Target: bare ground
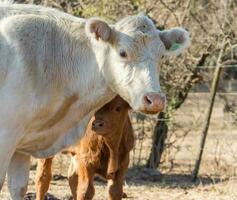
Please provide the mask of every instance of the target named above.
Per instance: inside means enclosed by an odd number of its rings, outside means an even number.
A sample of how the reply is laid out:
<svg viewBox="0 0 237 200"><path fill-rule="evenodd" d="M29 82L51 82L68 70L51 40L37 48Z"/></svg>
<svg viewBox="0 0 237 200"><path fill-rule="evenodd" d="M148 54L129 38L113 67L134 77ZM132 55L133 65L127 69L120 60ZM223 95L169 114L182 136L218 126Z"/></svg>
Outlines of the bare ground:
<svg viewBox="0 0 237 200"><path fill-rule="evenodd" d="M134 200L175 200L179 199L186 200L237 200L237 178L235 177L224 179L223 180L218 178L216 179L206 176L202 177L194 183L191 181L191 177L188 175L181 175L175 174L151 176L147 175L146 178L139 178L140 175L132 173L134 177L135 175L135 180L129 180L125 186L124 189L129 199ZM52 180L50 188L49 193L55 197L57 197L57 199L68 200L70 199L70 193L68 185L66 179L60 180ZM100 182L96 182L95 186L96 192L94 199L97 200L105 200L107 195L106 189L106 185ZM28 192L34 192L34 183L32 179L34 176L34 172L32 172ZM9 199L9 196L7 192L6 187L4 187L0 199ZM56 198L49 198L52 200Z"/></svg>

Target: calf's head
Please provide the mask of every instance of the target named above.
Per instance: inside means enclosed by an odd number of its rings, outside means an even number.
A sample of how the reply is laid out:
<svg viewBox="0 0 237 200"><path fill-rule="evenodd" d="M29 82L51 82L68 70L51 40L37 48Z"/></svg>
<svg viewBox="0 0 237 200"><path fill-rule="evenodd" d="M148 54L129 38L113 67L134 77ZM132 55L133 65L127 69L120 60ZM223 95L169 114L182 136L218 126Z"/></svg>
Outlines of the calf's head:
<svg viewBox="0 0 237 200"><path fill-rule="evenodd" d="M119 135L115 134L112 134L115 132L122 131L124 124L127 119L127 117L129 106L120 96L116 96L113 100L105 105L95 113L93 122L92 123L92 130L96 132L97 134L102 135L106 138L107 137L115 137Z"/></svg>
<svg viewBox="0 0 237 200"><path fill-rule="evenodd" d="M119 156L119 148L123 134L124 134L124 128L126 121L127 123L128 116L128 112L129 106L120 96L116 96L113 100L104 106L99 110L95 113L94 119L92 123L92 129L95 133L100 135L103 136L105 142L109 150L109 155L107 169L107 177L108 179L113 178L118 168Z"/></svg>
<svg viewBox="0 0 237 200"><path fill-rule="evenodd" d="M126 100L133 109L144 113L153 114L157 113L163 110L165 106L165 96L161 91L159 81L159 72L158 72L160 60L163 55L180 53L185 48L188 46L189 37L187 31L181 28L175 28L163 31L158 31L151 20L143 14L133 16L129 16L119 21L114 25L110 25L103 21L93 18L86 21L86 33L91 40L93 50L96 56L97 62L108 86L116 93Z"/></svg>

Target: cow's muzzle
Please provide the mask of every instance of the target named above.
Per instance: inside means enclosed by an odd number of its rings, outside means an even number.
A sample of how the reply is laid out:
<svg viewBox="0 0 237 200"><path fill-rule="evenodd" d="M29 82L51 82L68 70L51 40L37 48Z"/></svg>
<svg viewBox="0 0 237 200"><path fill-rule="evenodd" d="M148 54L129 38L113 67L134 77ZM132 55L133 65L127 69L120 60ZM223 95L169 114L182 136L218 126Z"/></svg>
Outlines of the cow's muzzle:
<svg viewBox="0 0 237 200"><path fill-rule="evenodd" d="M151 93L147 93L143 96L142 103L142 107L138 110L141 112L149 114L156 114L163 111L165 108L166 102L166 98L164 94L160 93L150 92Z"/></svg>

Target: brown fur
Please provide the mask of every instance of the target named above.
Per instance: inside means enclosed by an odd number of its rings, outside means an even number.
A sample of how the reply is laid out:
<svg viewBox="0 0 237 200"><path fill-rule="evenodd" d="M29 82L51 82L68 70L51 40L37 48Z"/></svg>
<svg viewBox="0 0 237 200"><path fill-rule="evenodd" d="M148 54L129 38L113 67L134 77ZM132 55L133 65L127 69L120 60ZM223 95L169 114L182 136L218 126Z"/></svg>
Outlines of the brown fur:
<svg viewBox="0 0 237 200"><path fill-rule="evenodd" d="M134 144L134 137L132 128L128 113L129 105L118 96L116 98L96 112L94 116L89 123L85 135L80 142L75 148L70 148L69 151L73 156L68 172L69 183L74 199L81 200L91 200L93 197L95 192L93 184L93 178L96 173L108 181L109 200L120 200L123 195L123 184L124 178L129 162L129 153ZM37 195L37 200L42 200L44 195L48 189L50 179L52 159L51 158L39 161L37 169L36 187ZM101 127L97 126L92 126L93 122L103 122L104 126ZM39 178L42 176L49 177L47 178Z"/></svg>
<svg viewBox="0 0 237 200"><path fill-rule="evenodd" d="M49 159L44 159L38 160L37 170L36 175L35 183L37 184L35 185L36 191L36 200L43 200L44 198L45 193L48 191L49 185L52 175L51 169L52 163L52 159L54 158L47 158Z"/></svg>

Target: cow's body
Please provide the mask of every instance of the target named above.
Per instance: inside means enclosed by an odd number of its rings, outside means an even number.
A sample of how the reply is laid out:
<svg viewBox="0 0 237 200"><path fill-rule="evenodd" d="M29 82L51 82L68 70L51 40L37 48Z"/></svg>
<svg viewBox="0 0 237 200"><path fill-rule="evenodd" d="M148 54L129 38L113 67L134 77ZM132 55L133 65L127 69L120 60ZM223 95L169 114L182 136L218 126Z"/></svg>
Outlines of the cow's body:
<svg viewBox="0 0 237 200"><path fill-rule="evenodd" d="M124 98L134 110L146 113L157 113L163 110L165 105L165 99L160 90L157 65L162 54L172 52L179 52L187 46L188 36L187 32L182 29L173 29L166 31L158 31L151 20L143 15L130 16L123 19L111 26L105 22L98 19L79 19L54 9L31 5L5 4L0 4L0 145L0 172L0 190L3 184L7 169L9 171L8 184L12 198L16 200L21 200L26 190L30 156L43 157L50 156L76 142L84 132L89 120L95 111L118 94ZM21 166L20 170L15 169Z"/></svg>
<svg viewBox="0 0 237 200"><path fill-rule="evenodd" d="M75 200L92 200L94 193L93 179L95 174L99 175L108 181L109 200L121 200L123 193L123 189L122 189L124 178L129 162L129 152L132 150L134 142L134 136L130 120L128 116L128 107L127 103L119 97L116 97L115 99L96 112L95 116L91 119L84 136L76 147L69 149L69 152L73 153L73 157L71 163L68 173L69 182L72 193ZM43 200L44 196L48 189L51 176L52 157L44 160L39 160L37 168L36 183L36 200ZM117 112L116 109L120 109Z"/></svg>
<svg viewBox="0 0 237 200"><path fill-rule="evenodd" d="M7 15L15 14L19 12L22 16L13 15L1 21L2 35L0 42L5 45L0 53L0 57L10 60L1 59L0 67L3 72L1 79L1 88L0 95L4 97L0 99L1 113L1 117L5 120L0 122L2 126L11 127L23 138L18 137L19 141L16 149L22 152L40 156L39 150L43 150L55 143L59 135L63 134L70 128L84 117L91 111L91 113L105 102L111 99L113 95L106 86L104 81L99 76L100 73L98 68L94 67L96 62L92 51L88 46L84 30L83 20L72 17L67 18L66 26L60 25L65 19L68 14L63 15L59 12L49 9L49 12L43 12L44 8L32 6L33 9L26 9L21 5L22 11L11 9ZM47 16L54 15L51 11L61 14L55 21ZM73 70L79 70L81 80L78 81L76 72ZM27 11L31 13L37 13L37 16L31 15L22 15ZM18 52L11 47L16 44ZM83 123L85 127L90 117ZM50 152L41 156L50 156ZM4 98L6 91L9 95ZM31 41L31 45L28 44L27 40ZM6 54L12 55L9 59ZM25 28L28 33L23 33ZM73 36L71 29L75 31ZM34 19L36 23L32 26ZM80 69L75 68L79 65ZM40 42L41 45L35 45ZM17 31L11 32L12 29ZM7 10L4 6L3 10ZM66 28L70 30L63 30Z"/></svg>

